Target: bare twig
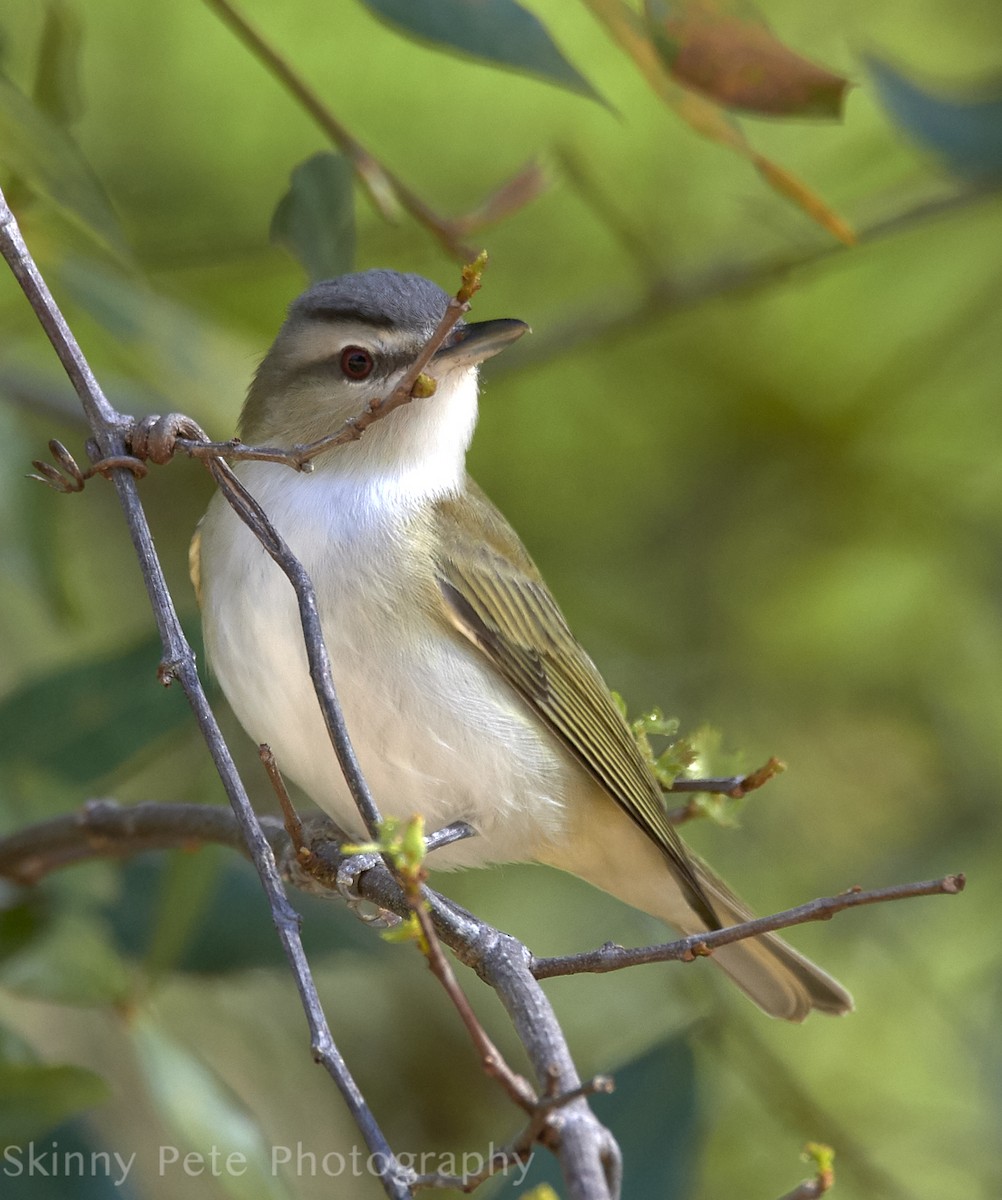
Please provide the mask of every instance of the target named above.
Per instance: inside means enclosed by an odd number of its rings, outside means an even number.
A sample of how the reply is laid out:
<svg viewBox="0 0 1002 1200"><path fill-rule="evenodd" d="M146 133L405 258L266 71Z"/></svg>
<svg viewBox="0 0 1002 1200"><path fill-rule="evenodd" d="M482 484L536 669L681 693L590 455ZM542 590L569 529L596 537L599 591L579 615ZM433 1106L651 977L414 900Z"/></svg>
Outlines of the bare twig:
<svg viewBox="0 0 1002 1200"><path fill-rule="evenodd" d="M618 1196L621 1166L618 1147L587 1107L586 1097L609 1086L602 1077L583 1083L576 1073L567 1045L548 1000L528 969L531 958L527 948L428 888L424 892L437 935L498 994L537 1073L547 1084L543 1097L535 1102L530 1121L511 1147L509 1163L520 1161L538 1139L557 1153L569 1179L569 1195L577 1200L605 1200ZM203 842L226 845L249 855L234 815L229 809L193 805L146 803L126 807L104 799L89 802L81 811L38 824L0 840L0 878L31 885L52 871L89 859L122 857L147 850L187 847ZM310 848L309 885L326 879L333 889L339 867L349 856L340 851L345 837L326 817L317 817L303 835ZM405 918L412 910L399 880L384 866L373 866L359 875L355 883L360 897ZM281 819L266 816L260 820L285 880L304 885L302 861ZM439 1186L429 1178L423 1186ZM503 1165L495 1162L495 1174Z"/></svg>
<svg viewBox="0 0 1002 1200"><path fill-rule="evenodd" d="M699 817L707 815L707 811L699 802L698 795L722 795L735 800L742 799L751 792L760 788L786 769L785 764L772 756L763 766L746 775L720 778L694 778L676 777L668 787L662 785L663 794L696 793L695 797L686 804L669 810L667 814L670 823L677 826Z"/></svg>
<svg viewBox="0 0 1002 1200"><path fill-rule="evenodd" d="M258 503L224 462L213 458L208 465L217 485L236 513L255 534L266 551L286 575L295 590L303 629L310 673L332 745L354 801L370 836L376 839L382 818L357 759L333 685L329 655L323 637L314 585L305 569L275 529Z"/></svg>
<svg viewBox="0 0 1002 1200"><path fill-rule="evenodd" d="M528 1162L531 1158L534 1145L542 1138L549 1112L582 1097L614 1091L612 1080L605 1076L598 1076L571 1092L555 1096L547 1096L537 1104L532 1120L509 1145L495 1152L479 1171L461 1176L451 1175L439 1172L417 1176L414 1181L414 1188L446 1188L468 1193L475 1191L482 1183L500 1173L506 1173L509 1167Z"/></svg>
<svg viewBox="0 0 1002 1200"><path fill-rule="evenodd" d="M283 893L272 851L255 816L200 685L193 657L177 619L129 468L110 469L137 549L164 646L161 681L180 680L206 739L267 892L273 916L295 976L310 1027L313 1051L335 1080L371 1152L385 1165L379 1180L390 1197L410 1197L413 1174L403 1169L393 1154L332 1040L299 939L298 917ZM619 1191L620 1159L616 1143L591 1113L579 1090L581 1085L556 1018L526 966L530 957L527 948L468 917L463 952L500 995L540 1077L555 1079L558 1094L574 1097L544 1122L545 1143L557 1152L571 1200L614 1200ZM209 468L232 504L293 583L297 596L313 683L345 777L370 831L379 824L379 815L354 756L332 682L312 584L307 573L284 544L253 497L240 484L228 466L217 457L209 460ZM93 456L99 462L126 454L126 439L139 427L107 404L20 237L14 219L0 193L0 230L4 254L43 321L78 386L95 433ZM479 280L475 268L466 273L457 301L467 303ZM37 855L22 867L21 878L37 877L45 868ZM360 878L377 877L395 887L397 904L403 899L389 872L369 869ZM459 911L441 904L442 909L454 923ZM71 851L64 847L58 860L65 864ZM503 945L501 960L490 948Z"/></svg>
<svg viewBox="0 0 1002 1200"><path fill-rule="evenodd" d="M412 889L405 886L405 895L421 930L423 942L422 948L431 970L442 986L460 1017L488 1075L497 1080L513 1102L531 1115L536 1111L538 1103L537 1097L527 1080L512 1069L477 1017L444 954L427 906L421 885Z"/></svg>
<svg viewBox="0 0 1002 1200"><path fill-rule="evenodd" d="M791 1191L785 1194L780 1200L817 1200L830 1190L830 1185L816 1176L814 1179L806 1180Z"/></svg>
<svg viewBox="0 0 1002 1200"><path fill-rule="evenodd" d="M532 164L524 168L497 193L496 203L485 205L485 210L451 220L438 214L396 175L389 170L354 137L286 59L226 0L204 0L248 49L350 160L377 210L389 221L394 220L396 204L433 234L451 258L466 262L477 252L463 244L463 235L486 222L508 214L538 194L542 186L542 174Z"/></svg>
<svg viewBox="0 0 1002 1200"><path fill-rule="evenodd" d="M66 494L82 491L86 482L98 474L108 479L112 471L119 468L131 471L136 478L143 478L147 473L147 466L139 459L130 455L109 456L101 459L86 470L81 468L65 446L55 438L47 444L55 462L55 466L42 460L33 460L32 464L38 473L27 477L43 483L61 493Z"/></svg>
<svg viewBox="0 0 1002 1200"><path fill-rule="evenodd" d="M831 1190L835 1182L834 1153L830 1146L817 1143L809 1143L805 1148L804 1157L815 1161L817 1169L813 1178L804 1181L797 1187L783 1196L779 1200L817 1200Z"/></svg>
<svg viewBox="0 0 1002 1200"><path fill-rule="evenodd" d="M126 857L152 850L163 850L202 844L222 844L251 857L232 811L222 806L167 804L148 802L124 806L113 800L93 799L79 810L19 830L0 839L0 876L16 884L32 886L52 872L93 859ZM270 844L277 850L287 844L287 836L280 822L263 816L259 821Z"/></svg>
<svg viewBox="0 0 1002 1200"><path fill-rule="evenodd" d="M744 798L749 792L762 787L777 775L785 771L785 765L777 758L771 757L763 766L745 775L721 778L676 778L669 787L661 789L666 793L692 792L725 795L734 799Z"/></svg>
<svg viewBox="0 0 1002 1200"><path fill-rule="evenodd" d="M374 399L361 413L345 420L339 429L314 441L289 447L249 446L236 438L221 442L210 442L202 431L182 414L146 418L137 424L130 435L130 447L137 458L166 463L176 450L211 464L213 460L278 462L299 471L312 471L312 461L320 454L341 445L360 439L368 428L398 408L434 394L436 381L424 373L436 352L443 347L462 317L469 311L471 298L480 287L480 280L487 263L487 253L481 252L463 271L463 285L449 301L437 326L417 356L388 395ZM48 475L52 468L36 461L35 467ZM62 486L52 483L61 490L80 490Z"/></svg>
<svg viewBox="0 0 1002 1200"><path fill-rule="evenodd" d="M530 970L531 956L526 947L515 939L478 921L459 907L433 893L427 894L439 936L498 994L539 1076L551 1080L554 1093L567 1097L582 1085L554 1011ZM583 1096L549 1114L543 1130L545 1144L558 1153L570 1197L618 1197L621 1188L622 1164L619 1148L612 1136L597 1121Z"/></svg>
<svg viewBox="0 0 1002 1200"><path fill-rule="evenodd" d="M784 911L711 932L692 935L669 943L631 949L609 944L593 951L565 957L533 959L532 972L539 979L577 973L603 973L645 963L672 961L691 961L725 945L757 935L811 922L830 919L839 912L862 906L933 895L952 895L963 891L966 880L963 874L953 874L939 879L865 891L856 887L834 897L824 897Z"/></svg>
<svg viewBox="0 0 1002 1200"><path fill-rule="evenodd" d="M163 646L160 680L179 680L207 744L260 877L286 957L293 972L310 1031L314 1058L325 1066L338 1087L370 1151L387 1165L380 1179L387 1195L401 1200L411 1194L403 1173L335 1044L318 997L299 934L299 919L284 893L273 856L199 681L194 655L178 620L131 470L118 467L110 471L138 558ZM0 191L0 250L29 300L79 395L93 432L97 457L106 461L126 454L125 435L133 422L110 406L27 249L5 197Z"/></svg>
<svg viewBox="0 0 1002 1200"><path fill-rule="evenodd" d="M258 746L258 754L276 794L282 810L285 829L289 837L293 849L300 858L309 853L304 833L303 823L292 801L273 752L266 743Z"/></svg>
<svg viewBox="0 0 1002 1200"><path fill-rule="evenodd" d="M722 296L752 293L787 281L796 273L847 253L845 245L819 239L813 245L750 262L723 262L705 267L686 277L663 272L639 292L618 295L603 290L600 304L592 310L566 316L562 321L551 322L549 333L534 336L531 344L523 347L515 359L500 358L494 370L495 380L510 372L531 370L585 346L592 348L609 338L626 333L634 334L674 314L684 312ZM871 223L859 232L859 249L920 225L998 199L999 188L970 187L916 203L913 207Z"/></svg>

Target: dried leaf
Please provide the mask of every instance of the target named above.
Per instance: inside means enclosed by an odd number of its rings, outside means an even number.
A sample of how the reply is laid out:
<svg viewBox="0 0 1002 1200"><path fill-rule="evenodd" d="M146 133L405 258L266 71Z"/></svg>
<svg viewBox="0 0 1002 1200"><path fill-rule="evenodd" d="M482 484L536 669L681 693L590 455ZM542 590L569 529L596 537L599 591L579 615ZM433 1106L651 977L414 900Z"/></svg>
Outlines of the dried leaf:
<svg viewBox="0 0 1002 1200"><path fill-rule="evenodd" d="M855 244L856 237L851 227L813 191L790 172L755 151L734 118L725 109L708 97L684 87L669 76L667 68L653 46L636 14L621 0L585 0L586 5L605 26L614 40L629 54L649 84L667 106L700 135L727 147L752 163L772 188L795 203L814 220L847 245Z"/></svg>
<svg viewBox="0 0 1002 1200"><path fill-rule="evenodd" d="M644 0L650 38L673 77L685 86L695 89L724 106L769 116L840 118L849 81L793 52L782 43L746 4L716 0Z"/></svg>
<svg viewBox="0 0 1002 1200"><path fill-rule="evenodd" d="M539 162L531 161L516 174L493 191L472 211L454 219L450 224L459 237L466 236L516 213L543 193L549 185L549 181Z"/></svg>

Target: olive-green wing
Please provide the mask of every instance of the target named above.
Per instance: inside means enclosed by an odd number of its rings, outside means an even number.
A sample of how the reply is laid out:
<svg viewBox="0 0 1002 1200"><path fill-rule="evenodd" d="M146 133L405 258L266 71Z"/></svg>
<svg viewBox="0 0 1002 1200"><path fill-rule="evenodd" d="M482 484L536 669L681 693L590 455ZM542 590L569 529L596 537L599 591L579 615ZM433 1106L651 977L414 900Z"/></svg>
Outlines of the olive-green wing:
<svg viewBox="0 0 1002 1200"><path fill-rule="evenodd" d="M598 783L661 849L698 915L713 929L719 924L681 840L668 821L658 785L598 671L571 632L559 608L522 545L503 517L471 481L463 500L464 514L453 499L441 500L435 508L436 534L434 545L449 548L437 561L437 580L449 620L470 641L480 648ZM478 520L468 520L470 503Z"/></svg>

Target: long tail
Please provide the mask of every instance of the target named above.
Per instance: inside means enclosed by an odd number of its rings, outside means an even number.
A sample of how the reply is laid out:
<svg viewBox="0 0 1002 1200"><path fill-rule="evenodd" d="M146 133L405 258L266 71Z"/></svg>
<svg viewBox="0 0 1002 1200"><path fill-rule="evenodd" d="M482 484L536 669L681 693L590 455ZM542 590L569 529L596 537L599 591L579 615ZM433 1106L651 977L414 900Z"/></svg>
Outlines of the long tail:
<svg viewBox="0 0 1002 1200"><path fill-rule="evenodd" d="M637 823L624 819L622 811L598 787L576 796L571 825L562 839L538 845L536 859L569 872L687 934L705 932L707 926L696 912L662 851ZM851 995L835 980L772 933L721 947L711 958L760 1008L773 1017L800 1022L814 1009L831 1014L844 1014L853 1008ZM689 851L693 869L722 926L751 920L751 910L696 856Z"/></svg>
<svg viewBox="0 0 1002 1200"><path fill-rule="evenodd" d="M765 934L723 947L713 953L712 960L768 1015L796 1022L803 1021L812 1009L840 1016L853 1010L853 998L837 981L774 934ZM697 873L723 926L748 921L753 915L747 907L704 863L693 856ZM702 931L697 928L684 930L688 933Z"/></svg>

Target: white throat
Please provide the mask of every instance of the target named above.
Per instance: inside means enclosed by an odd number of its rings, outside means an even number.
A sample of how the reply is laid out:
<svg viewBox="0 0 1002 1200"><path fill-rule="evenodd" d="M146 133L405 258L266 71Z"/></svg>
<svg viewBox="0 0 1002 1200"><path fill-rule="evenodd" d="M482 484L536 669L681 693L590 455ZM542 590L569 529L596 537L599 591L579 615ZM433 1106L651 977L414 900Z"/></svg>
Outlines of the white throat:
<svg viewBox="0 0 1002 1200"><path fill-rule="evenodd" d="M461 489L465 476L465 459L477 419L478 381L475 367L443 375L433 396L412 401L371 425L358 441L340 446L317 459L312 481L307 476L302 482L314 484L313 492L337 493L347 508L412 510Z"/></svg>

